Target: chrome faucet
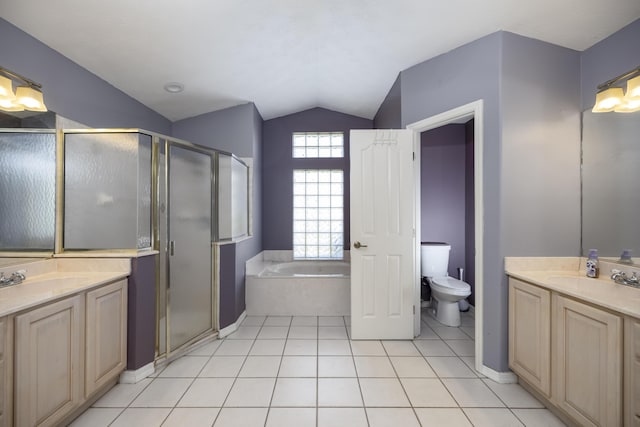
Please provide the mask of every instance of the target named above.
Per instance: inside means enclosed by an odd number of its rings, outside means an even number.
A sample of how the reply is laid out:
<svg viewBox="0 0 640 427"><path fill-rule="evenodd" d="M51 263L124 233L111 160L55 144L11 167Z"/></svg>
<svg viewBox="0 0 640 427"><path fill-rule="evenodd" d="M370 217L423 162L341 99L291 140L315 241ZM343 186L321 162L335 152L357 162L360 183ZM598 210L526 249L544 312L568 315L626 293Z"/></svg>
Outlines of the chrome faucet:
<svg viewBox="0 0 640 427"><path fill-rule="evenodd" d="M615 283L635 287L640 287L640 277L638 277L636 272L633 272L631 276L629 276L624 272L616 269L612 269L611 278Z"/></svg>
<svg viewBox="0 0 640 427"><path fill-rule="evenodd" d="M0 288L19 284L23 282L26 278L26 270L19 270L12 273L10 277L8 278L5 277L3 272L0 272Z"/></svg>

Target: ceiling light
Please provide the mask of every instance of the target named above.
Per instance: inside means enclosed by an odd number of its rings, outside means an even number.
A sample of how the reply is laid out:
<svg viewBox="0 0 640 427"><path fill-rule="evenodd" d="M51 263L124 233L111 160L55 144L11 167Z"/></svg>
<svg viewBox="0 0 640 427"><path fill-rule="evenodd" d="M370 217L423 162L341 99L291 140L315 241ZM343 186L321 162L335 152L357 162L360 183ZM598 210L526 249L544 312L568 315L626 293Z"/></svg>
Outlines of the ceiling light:
<svg viewBox="0 0 640 427"><path fill-rule="evenodd" d="M598 91L596 95L596 101L592 111L597 113L606 112L622 112L626 113L640 111L640 66L639 66L598 86ZM627 79L627 86L626 95L622 88L614 85L618 84Z"/></svg>
<svg viewBox="0 0 640 427"><path fill-rule="evenodd" d="M183 91L184 91L184 85L178 82L170 82L164 85L164 89L168 92L173 93L179 93Z"/></svg>
<svg viewBox="0 0 640 427"><path fill-rule="evenodd" d="M25 110L42 112L47 111L43 98L43 95L41 91L42 85L31 80L21 75L4 68L0 66L0 109L7 111L21 111ZM13 91L13 79L21 84L17 88L15 94Z"/></svg>

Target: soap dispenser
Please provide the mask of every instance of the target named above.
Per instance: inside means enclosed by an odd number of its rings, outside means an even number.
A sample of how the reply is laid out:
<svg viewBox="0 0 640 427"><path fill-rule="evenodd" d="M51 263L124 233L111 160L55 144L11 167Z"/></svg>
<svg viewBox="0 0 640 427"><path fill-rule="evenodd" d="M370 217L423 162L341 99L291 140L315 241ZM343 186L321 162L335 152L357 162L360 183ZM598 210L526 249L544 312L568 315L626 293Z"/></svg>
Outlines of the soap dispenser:
<svg viewBox="0 0 640 427"><path fill-rule="evenodd" d="M622 253L619 260L618 261L619 263L628 264L632 264L633 262L631 256L631 250L627 249L624 249Z"/></svg>
<svg viewBox="0 0 640 427"><path fill-rule="evenodd" d="M586 276L590 278L597 278L599 275L599 267L598 254L597 249L590 249L588 257L586 263Z"/></svg>

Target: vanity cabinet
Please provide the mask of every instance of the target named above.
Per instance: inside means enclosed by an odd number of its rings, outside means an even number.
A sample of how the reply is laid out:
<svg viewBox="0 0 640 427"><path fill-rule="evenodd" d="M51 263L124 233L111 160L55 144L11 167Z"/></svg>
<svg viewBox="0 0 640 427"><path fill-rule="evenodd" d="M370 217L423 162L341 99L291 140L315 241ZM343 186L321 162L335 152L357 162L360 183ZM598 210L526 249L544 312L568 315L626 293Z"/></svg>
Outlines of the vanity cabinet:
<svg viewBox="0 0 640 427"><path fill-rule="evenodd" d="M509 296L509 364L512 369L545 396L550 397L551 393L550 377L551 367L550 354L551 292L516 279L510 279Z"/></svg>
<svg viewBox="0 0 640 427"><path fill-rule="evenodd" d="M553 357L554 384L553 401L582 426L621 426L622 401L622 317L611 313L560 295L554 294L553 299L554 346Z"/></svg>
<svg viewBox="0 0 640 427"><path fill-rule="evenodd" d="M80 404L82 398L83 358L84 318L84 295L76 295L15 316L15 426L44 426L55 425Z"/></svg>
<svg viewBox="0 0 640 427"><path fill-rule="evenodd" d="M627 427L640 427L640 320L628 317L624 320L624 341L625 345L624 354L624 380L625 378L624 390L625 400L624 398L625 416L624 425Z"/></svg>
<svg viewBox="0 0 640 427"><path fill-rule="evenodd" d="M12 418L12 358L13 354L12 335L12 330L10 320L5 317L0 319L0 427L10 427Z"/></svg>

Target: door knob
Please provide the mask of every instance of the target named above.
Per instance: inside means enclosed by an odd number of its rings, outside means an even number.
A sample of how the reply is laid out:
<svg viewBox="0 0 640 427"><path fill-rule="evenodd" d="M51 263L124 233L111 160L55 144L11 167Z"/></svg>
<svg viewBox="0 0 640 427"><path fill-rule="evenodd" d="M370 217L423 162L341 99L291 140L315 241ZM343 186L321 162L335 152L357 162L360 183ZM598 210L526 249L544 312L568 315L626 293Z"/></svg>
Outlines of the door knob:
<svg viewBox="0 0 640 427"><path fill-rule="evenodd" d="M362 244L358 241L357 240L354 244L354 248L356 248L356 249L368 247L369 246L365 245Z"/></svg>

